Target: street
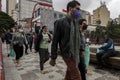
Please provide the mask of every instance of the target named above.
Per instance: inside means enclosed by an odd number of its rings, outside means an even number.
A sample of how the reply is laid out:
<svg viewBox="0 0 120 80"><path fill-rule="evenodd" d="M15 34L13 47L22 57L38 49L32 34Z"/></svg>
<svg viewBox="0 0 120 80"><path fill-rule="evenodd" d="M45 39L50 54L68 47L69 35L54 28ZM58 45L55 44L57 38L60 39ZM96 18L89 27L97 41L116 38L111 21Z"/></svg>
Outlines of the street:
<svg viewBox="0 0 120 80"><path fill-rule="evenodd" d="M66 66L64 62L60 56L57 59L56 66L53 67L49 65L49 61L44 65L45 69L43 70L45 70L45 74L41 74L39 70L39 57L38 53L31 52L30 51L28 55L23 55L23 57L21 59L21 65L20 67L16 67L14 61L11 57L7 57L6 51L6 47L4 43L3 45L3 60L4 64L5 76L5 80L64 80L65 73L66 69ZM87 80L120 80L120 71L118 71L111 69L107 69L99 70L95 69L95 65L91 64L90 65L88 69L87 78Z"/></svg>

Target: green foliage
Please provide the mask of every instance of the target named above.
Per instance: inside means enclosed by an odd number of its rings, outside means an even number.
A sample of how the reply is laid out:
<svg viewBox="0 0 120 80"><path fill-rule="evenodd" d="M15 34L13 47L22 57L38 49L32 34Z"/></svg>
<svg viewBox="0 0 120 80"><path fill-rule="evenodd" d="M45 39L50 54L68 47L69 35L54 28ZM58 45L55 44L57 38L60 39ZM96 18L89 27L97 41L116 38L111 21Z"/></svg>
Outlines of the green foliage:
<svg viewBox="0 0 120 80"><path fill-rule="evenodd" d="M112 22L108 25L107 30L108 34L112 37L110 38L116 39L120 39L120 24L117 24L113 22Z"/></svg>
<svg viewBox="0 0 120 80"><path fill-rule="evenodd" d="M107 27L100 26L100 25L96 27L96 31L92 31L90 34L90 37L93 39L97 38L95 37L103 38L104 35L107 34L113 39L120 39L120 24L115 23L117 22L112 21L108 23Z"/></svg>
<svg viewBox="0 0 120 80"><path fill-rule="evenodd" d="M15 24L15 21L7 14L3 12L0 12L0 33L5 31L5 30L13 28Z"/></svg>

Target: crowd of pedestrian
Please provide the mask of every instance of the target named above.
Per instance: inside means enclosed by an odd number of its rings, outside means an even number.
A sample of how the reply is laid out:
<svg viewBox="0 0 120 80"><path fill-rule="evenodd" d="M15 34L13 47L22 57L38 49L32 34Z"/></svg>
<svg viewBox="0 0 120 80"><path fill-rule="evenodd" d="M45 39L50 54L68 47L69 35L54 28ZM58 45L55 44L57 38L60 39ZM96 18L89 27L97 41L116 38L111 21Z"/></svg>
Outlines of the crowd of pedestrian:
<svg viewBox="0 0 120 80"><path fill-rule="evenodd" d="M85 35L85 32L88 26L87 24L87 20L81 18L80 9L81 4L77 1L73 0L75 1L70 1L67 5L67 15L63 18L55 21L54 26L54 33L52 34L48 31L47 26L43 25L39 33L38 34L26 33L22 30L24 29L19 29L15 32L13 33L9 31L11 30L7 30L6 33L1 35L2 42L6 42L8 57L10 56L9 52L11 48L14 49L15 55L16 55L15 57L16 65L17 67L21 65L20 62L20 58L23 56L24 52L27 56L29 54L28 51L29 48L30 52L34 52L32 48L34 44L34 49L35 53L39 52L40 64L40 73L44 74L44 66L45 62L49 60L50 57L50 62L49 62L51 66L55 66L57 57L58 55L58 49L60 50L60 54L62 57L67 66L66 74L65 76L65 80L86 80L86 74L88 69L90 57L90 51L89 47L90 41L88 37L88 36ZM108 58L114 55L114 43L112 39L107 36L105 36L105 45L99 49L99 52L97 52L96 57L99 63L98 64L100 68L102 65L102 59L106 64ZM99 40L97 37L96 42L96 44L99 44ZM50 51L48 46L51 46ZM100 51L101 49L102 51L101 53Z"/></svg>

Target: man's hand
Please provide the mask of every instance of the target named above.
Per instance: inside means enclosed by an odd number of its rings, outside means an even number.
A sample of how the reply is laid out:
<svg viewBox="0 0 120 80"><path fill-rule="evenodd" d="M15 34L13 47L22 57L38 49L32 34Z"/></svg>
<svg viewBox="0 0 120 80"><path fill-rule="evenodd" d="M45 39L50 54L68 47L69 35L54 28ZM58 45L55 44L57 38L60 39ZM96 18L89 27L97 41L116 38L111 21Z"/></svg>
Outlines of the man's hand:
<svg viewBox="0 0 120 80"><path fill-rule="evenodd" d="M56 62L56 60L52 60L52 58L49 63L51 66L55 66Z"/></svg>

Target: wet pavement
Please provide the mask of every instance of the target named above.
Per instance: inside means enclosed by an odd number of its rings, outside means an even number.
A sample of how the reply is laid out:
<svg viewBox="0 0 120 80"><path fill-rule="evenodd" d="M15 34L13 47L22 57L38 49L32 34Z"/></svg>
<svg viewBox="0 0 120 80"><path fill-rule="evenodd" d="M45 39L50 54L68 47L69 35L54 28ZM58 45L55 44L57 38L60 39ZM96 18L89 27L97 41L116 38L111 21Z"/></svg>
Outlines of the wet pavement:
<svg viewBox="0 0 120 80"><path fill-rule="evenodd" d="M56 66L53 67L49 65L49 61L45 63L44 68L45 74L41 74L40 72L39 63L39 57L38 53L31 52L30 51L28 55L24 55L21 59L21 65L20 67L16 67L14 61L11 57L7 57L5 45L3 45L3 59L4 63L5 75L5 80L64 80L65 72L66 70L66 66L64 62L60 56L58 56L57 60L56 64L57 62ZM95 65L91 64L90 65L88 69L88 73L86 74L87 76L87 80L120 80L120 70L116 70L110 69L105 68L101 70L102 69L95 69Z"/></svg>

